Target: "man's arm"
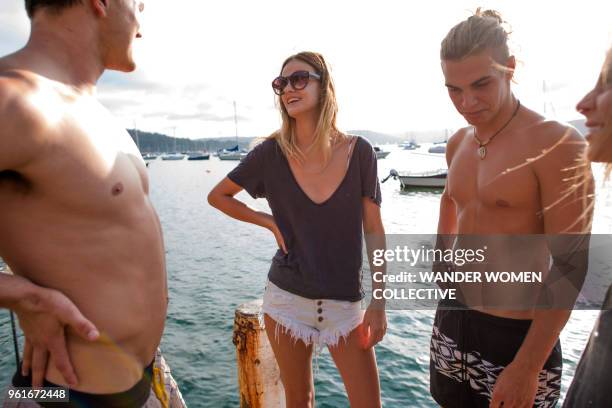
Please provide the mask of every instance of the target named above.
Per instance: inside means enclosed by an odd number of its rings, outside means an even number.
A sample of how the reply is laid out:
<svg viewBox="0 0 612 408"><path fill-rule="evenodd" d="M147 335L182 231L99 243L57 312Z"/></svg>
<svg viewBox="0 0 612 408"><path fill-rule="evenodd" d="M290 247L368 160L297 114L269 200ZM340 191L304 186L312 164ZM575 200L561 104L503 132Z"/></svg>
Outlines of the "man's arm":
<svg viewBox="0 0 612 408"><path fill-rule="evenodd" d="M77 379L69 358L65 342L65 329L70 326L83 339L96 340L98 333L94 325L84 317L70 300L58 291L41 287L22 277L0 272L0 307L15 311L26 338L22 371L27 373L31 365L34 386L41 386L45 372L49 354L53 355L57 367L69 384L76 384ZM43 133L46 126L45 119L38 111L35 105L28 97L27 83L21 78L0 75L0 154L0 172L11 170L18 173L38 156L44 145ZM4 239L11 237L6 237L0 224L0 233ZM3 205L0 201L0 212Z"/></svg>
<svg viewBox="0 0 612 408"><path fill-rule="evenodd" d="M28 297L33 291L33 284L25 279L20 277L11 275L7 273L0 273L0 308L5 308L15 310L18 306L21 300Z"/></svg>
<svg viewBox="0 0 612 408"><path fill-rule="evenodd" d="M544 229L553 259L553 269L555 257L572 257L574 251L581 252L576 256L581 256L583 249L583 236L590 233L592 210L593 177L588 163L582 157L587 142L573 129L560 126L557 131L563 135L544 156L540 163L535 163L534 167L539 183ZM546 307L535 310L534 318L527 336L515 359L533 369L541 370L557 340L571 313L571 305L566 305L570 307L559 309ZM559 276L563 280L569 281L569 276ZM586 274L586 265L580 265L585 267L580 271ZM573 294L566 292L560 294L568 296ZM556 282L561 286L565 282ZM554 299L556 305L560 304Z"/></svg>
<svg viewBox="0 0 612 408"><path fill-rule="evenodd" d="M81 314L77 307L64 295L59 291L38 286L24 278L6 273L0 273L0 307L12 310L16 313L26 338L22 374L27 375L30 367L32 368L33 386L42 386L47 361L50 354L54 357L58 369L70 385L77 384L77 378L69 358L65 341L65 331L67 327L72 328L80 337L90 340L96 340L99 334L95 326Z"/></svg>
<svg viewBox="0 0 612 408"><path fill-rule="evenodd" d="M246 222L263 227L271 231L274 235L279 247L284 253L288 252L282 235L272 215L252 209L234 196L244 189L226 176L211 191L208 195L208 203L231 217L241 221Z"/></svg>
<svg viewBox="0 0 612 408"><path fill-rule="evenodd" d="M457 210L454 202L449 193L448 176L447 179L440 203L439 219L437 231L438 235L452 235L457 233ZM465 134L465 129L462 129L452 135L447 144L446 155L446 161L448 169L450 170L453 158Z"/></svg>
<svg viewBox="0 0 612 408"><path fill-rule="evenodd" d="M448 175L447 177L446 184L440 202L439 217L436 237L435 248L442 251L453 247L454 237L457 232L457 209L455 203L449 193ZM447 166L450 171L452 160L465 131L462 129L453 135L449 140L447 144L446 155ZM449 265L441 259L438 261L434 261L432 267L433 272L446 272L451 269L451 265ZM437 285L444 289L450 288L447 284L441 282Z"/></svg>
<svg viewBox="0 0 612 408"><path fill-rule="evenodd" d="M589 233L592 214L592 175L590 169L582 157L586 144L583 138L573 129L556 124L546 131L549 137L541 157L533 161L533 169L539 182L544 230L548 237L548 242L555 242L556 248L550 248L554 259L555 252L566 251L560 256L571 256L570 252L583 250L583 235ZM513 361L500 375L494 390L491 406L497 408L503 400L505 406L513 406L510 400L514 400L517 406L532 406L537 388L537 379L571 313L571 307L563 308L545 308L536 308L529 331Z"/></svg>
<svg viewBox="0 0 612 408"><path fill-rule="evenodd" d="M456 234L457 230L457 222L456 207L454 202L450 196L448 192L448 187L446 186L444 190L440 201L439 220L438 224L437 233L441 235L449 235Z"/></svg>
<svg viewBox="0 0 612 408"><path fill-rule="evenodd" d="M36 106L36 98L30 97L31 93L27 90L27 84L21 79L0 75L0 123L3 123L0 127L0 171L12 170L17 172L37 157L44 145L43 133L44 129L48 125L44 116L39 113L39 108L45 108Z"/></svg>

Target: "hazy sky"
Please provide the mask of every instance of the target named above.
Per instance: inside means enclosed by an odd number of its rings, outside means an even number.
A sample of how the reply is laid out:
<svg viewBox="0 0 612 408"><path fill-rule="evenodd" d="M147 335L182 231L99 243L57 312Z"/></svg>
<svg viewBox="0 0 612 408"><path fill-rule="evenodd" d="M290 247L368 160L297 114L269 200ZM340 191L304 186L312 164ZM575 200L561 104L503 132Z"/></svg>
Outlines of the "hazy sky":
<svg viewBox="0 0 612 408"><path fill-rule="evenodd" d="M429 1L389 0L365 1L313 0L297 2L270 0L238 0L212 1L184 0L146 0L143 18L143 38L136 41L135 53L139 68L132 74L108 72L100 79L98 94L103 103L129 127L136 125L141 129L194 138L234 135L233 100L238 104L238 133L242 136L266 136L279 126L279 118L270 84L285 57L302 49L322 52L331 65L339 102L339 123L342 129L365 129L402 135L411 130L457 128L464 123L450 103L444 87L439 61L440 41L454 24L467 17L479 5L498 9L512 25L513 50L522 63L517 73L516 93L524 105L540 111L546 106L547 114L563 121L577 118L574 108L576 102L594 83L606 50L612 42L612 2L599 0L565 1L522 0L506 1ZM29 23L21 0L1 0L0 5L0 54L6 54L23 46L28 39ZM548 90L546 94L542 91L544 79Z"/></svg>

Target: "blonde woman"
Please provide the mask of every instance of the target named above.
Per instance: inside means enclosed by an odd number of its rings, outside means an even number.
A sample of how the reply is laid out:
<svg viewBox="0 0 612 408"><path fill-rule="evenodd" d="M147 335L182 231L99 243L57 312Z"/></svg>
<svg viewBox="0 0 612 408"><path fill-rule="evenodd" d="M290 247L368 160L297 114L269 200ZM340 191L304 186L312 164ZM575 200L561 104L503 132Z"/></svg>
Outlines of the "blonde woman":
<svg viewBox="0 0 612 408"><path fill-rule="evenodd" d="M272 260L263 302L265 327L278 363L285 391L287 407L314 407L314 390L311 360L314 348L327 346L343 379L351 407L381 407L379 380L373 346L383 338L386 330L386 318L383 304L372 302L364 313L360 303L364 295L361 284L362 250L363 231L368 236L385 237L380 214L381 195L375 153L371 145L363 138L343 134L336 127L337 106L333 82L326 61L319 53L301 52L286 59L282 65L280 75L272 81L272 88L277 95L282 118L281 128L253 149L246 158L211 191L208 198L210 204L233 218L267 228L274 234L279 248ZM233 197L243 189L255 198L267 198L272 214L255 211Z"/></svg>
<svg viewBox="0 0 612 408"><path fill-rule="evenodd" d="M612 368L612 287L609 287L602 310L591 337L578 365L574 378L564 402L564 407L612 407L612 395L606 387L610 384L609 372ZM607 163L608 173L612 165L612 47L608 52L601 74L594 89L587 94L577 105L577 110L587 118L586 125L589 129L587 137L589 144L587 155L590 161Z"/></svg>

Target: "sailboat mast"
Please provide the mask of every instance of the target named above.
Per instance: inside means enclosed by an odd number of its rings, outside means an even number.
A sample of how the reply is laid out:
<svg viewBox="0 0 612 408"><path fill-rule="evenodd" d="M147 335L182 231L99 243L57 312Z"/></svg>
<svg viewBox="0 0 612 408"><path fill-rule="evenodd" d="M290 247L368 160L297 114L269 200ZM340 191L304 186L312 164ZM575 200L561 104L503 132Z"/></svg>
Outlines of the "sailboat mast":
<svg viewBox="0 0 612 408"><path fill-rule="evenodd" d="M136 121L134 121L134 129L136 141L139 152L140 151L139 134Z"/></svg>
<svg viewBox="0 0 612 408"><path fill-rule="evenodd" d="M235 130L236 143L238 143L238 131L237 118L237 114L236 101L233 101L234 114Z"/></svg>
<svg viewBox="0 0 612 408"><path fill-rule="evenodd" d="M173 131L174 147L174 153L178 152L177 151L177 147L176 132L176 126L173 126Z"/></svg>

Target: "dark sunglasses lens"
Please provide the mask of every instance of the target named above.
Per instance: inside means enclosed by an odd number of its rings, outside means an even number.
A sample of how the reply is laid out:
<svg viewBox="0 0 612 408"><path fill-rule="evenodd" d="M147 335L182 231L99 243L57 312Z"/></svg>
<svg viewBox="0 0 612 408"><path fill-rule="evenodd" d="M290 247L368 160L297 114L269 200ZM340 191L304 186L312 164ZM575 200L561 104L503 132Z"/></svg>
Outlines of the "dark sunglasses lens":
<svg viewBox="0 0 612 408"><path fill-rule="evenodd" d="M272 87L275 93L279 95L282 93L288 82L286 78L280 77L278 77L274 79L272 83Z"/></svg>
<svg viewBox="0 0 612 408"><path fill-rule="evenodd" d="M297 90L301 90L305 88L307 86L309 79L309 73L306 71L297 71L290 75L289 79L293 88Z"/></svg>

